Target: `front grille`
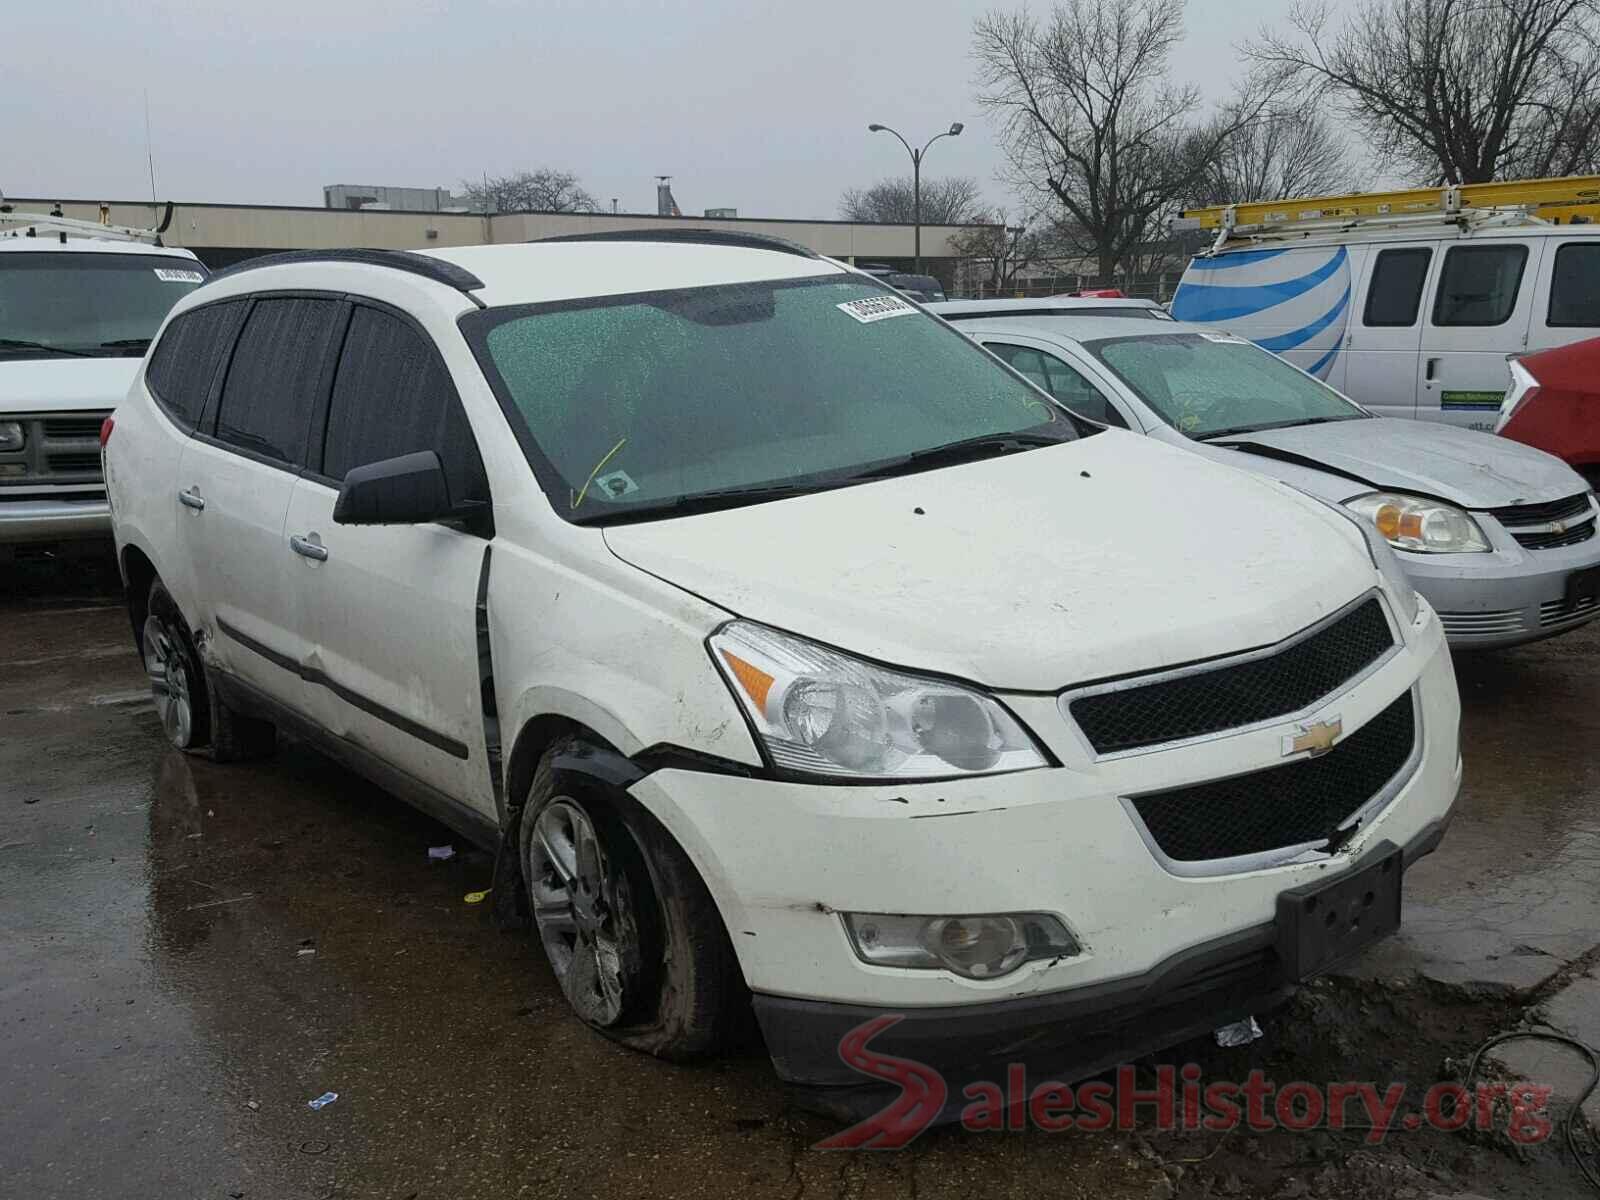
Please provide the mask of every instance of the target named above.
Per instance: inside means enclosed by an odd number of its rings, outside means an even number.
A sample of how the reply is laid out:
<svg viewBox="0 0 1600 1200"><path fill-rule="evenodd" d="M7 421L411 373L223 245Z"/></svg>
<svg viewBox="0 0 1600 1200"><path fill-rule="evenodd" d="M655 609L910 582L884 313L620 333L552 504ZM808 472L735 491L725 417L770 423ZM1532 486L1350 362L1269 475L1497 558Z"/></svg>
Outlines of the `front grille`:
<svg viewBox="0 0 1600 1200"><path fill-rule="evenodd" d="M1159 849L1170 859L1181 862L1200 862L1248 855L1329 839L1341 824L1381 791L1400 773L1412 756L1416 735L1412 695L1406 692L1360 729L1344 738L1328 753L1239 776L1131 798L1131 802Z"/></svg>
<svg viewBox="0 0 1600 1200"><path fill-rule="evenodd" d="M1529 549L1550 549L1579 544L1594 536L1596 527L1595 518L1591 517L1581 523L1559 531L1554 529L1535 531L1529 531L1513 528L1507 530L1520 545Z"/></svg>
<svg viewBox="0 0 1600 1200"><path fill-rule="evenodd" d="M97 438L104 418L95 416L74 417L48 418L42 422L44 436L51 439L62 438Z"/></svg>
<svg viewBox="0 0 1600 1200"><path fill-rule="evenodd" d="M23 427L24 443L20 451L0 453L0 463L9 469L0 472L0 487L48 484L94 486L103 484L98 433L107 413L75 413L60 415L6 415L7 420L15 420Z"/></svg>
<svg viewBox="0 0 1600 1200"><path fill-rule="evenodd" d="M1569 522L1592 514L1587 492L1555 501L1503 507L1489 510L1491 514L1505 526L1521 526L1543 524L1555 521Z"/></svg>
<svg viewBox="0 0 1600 1200"><path fill-rule="evenodd" d="M1097 752L1104 754L1185 739L1254 724L1302 710L1338 689L1393 647L1393 635L1377 597L1372 597L1324 626L1264 655L1142 685L1137 683L1070 699L1069 711Z"/></svg>
<svg viewBox="0 0 1600 1200"><path fill-rule="evenodd" d="M1596 615L1600 607L1600 603L1591 597L1586 597L1569 608L1564 599L1544 602L1540 607L1540 622L1542 628L1588 619Z"/></svg>
<svg viewBox="0 0 1600 1200"><path fill-rule="evenodd" d="M1448 637L1521 633L1525 627L1521 610L1498 610L1482 612L1442 612L1438 613L1443 629Z"/></svg>

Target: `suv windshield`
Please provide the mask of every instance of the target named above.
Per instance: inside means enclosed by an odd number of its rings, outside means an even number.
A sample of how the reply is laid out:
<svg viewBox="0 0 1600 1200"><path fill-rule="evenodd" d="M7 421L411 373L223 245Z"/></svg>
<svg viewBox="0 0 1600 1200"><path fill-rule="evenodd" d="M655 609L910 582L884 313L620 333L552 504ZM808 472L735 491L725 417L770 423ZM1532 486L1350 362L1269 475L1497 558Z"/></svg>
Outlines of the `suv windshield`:
<svg viewBox="0 0 1600 1200"><path fill-rule="evenodd" d="M65 356L142 356L174 302L203 282L205 271L198 262L180 257L87 251L37 252L0 252L0 360Z"/></svg>
<svg viewBox="0 0 1600 1200"><path fill-rule="evenodd" d="M601 523L736 505L1071 440L1077 434L1064 411L974 344L891 293L858 279L829 276L486 310L464 318L462 324L546 492L559 513L580 523Z"/></svg>
<svg viewBox="0 0 1600 1200"><path fill-rule="evenodd" d="M1103 339L1084 343L1085 348L1109 368L1153 410L1175 428L1197 441L1279 427L1363 418L1369 414L1291 364L1241 338L1210 332L1182 332L1149 337Z"/></svg>

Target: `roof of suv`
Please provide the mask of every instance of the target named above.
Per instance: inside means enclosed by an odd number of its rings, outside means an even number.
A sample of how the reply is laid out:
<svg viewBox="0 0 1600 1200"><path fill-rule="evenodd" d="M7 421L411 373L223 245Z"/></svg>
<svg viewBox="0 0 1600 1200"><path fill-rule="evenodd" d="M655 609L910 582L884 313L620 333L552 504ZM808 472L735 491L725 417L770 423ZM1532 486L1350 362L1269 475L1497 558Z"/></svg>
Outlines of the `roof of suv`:
<svg viewBox="0 0 1600 1200"><path fill-rule="evenodd" d="M929 310L948 320L972 320L991 317L1012 319L1035 316L1048 318L1090 312L1112 312L1125 318L1150 316L1156 319L1167 319L1167 313L1155 301L1144 299L1080 297L1051 297L980 300L951 300L928 305Z"/></svg>
<svg viewBox="0 0 1600 1200"><path fill-rule="evenodd" d="M763 281L850 274L846 270L819 257L802 256L785 249L704 243L617 239L538 242L510 245L488 245L429 250L423 254L454 264L478 277L484 285L471 293L487 306L537 303L644 292Z"/></svg>
<svg viewBox="0 0 1600 1200"><path fill-rule="evenodd" d="M1080 313L1066 313L1037 320L1004 317L990 320L974 319L961 322L958 329L967 336L1016 334L1060 342L1080 343L1112 338L1171 336L1180 333L1219 332L1214 327L1167 320L1131 320L1125 317L1112 317L1090 310ZM939 306L928 306L936 310Z"/></svg>

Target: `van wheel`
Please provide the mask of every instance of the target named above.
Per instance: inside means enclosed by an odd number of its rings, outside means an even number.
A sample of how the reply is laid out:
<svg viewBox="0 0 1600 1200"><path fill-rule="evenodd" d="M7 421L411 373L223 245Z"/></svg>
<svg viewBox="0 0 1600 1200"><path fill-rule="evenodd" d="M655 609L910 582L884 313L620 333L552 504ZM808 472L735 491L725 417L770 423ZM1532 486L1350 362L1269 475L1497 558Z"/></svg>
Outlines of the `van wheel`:
<svg viewBox="0 0 1600 1200"><path fill-rule="evenodd" d="M159 578L152 582L140 641L157 711L169 742L178 749L194 752L209 747L212 759L221 762L237 761L269 755L276 747L276 730L270 723L247 716L226 705L210 682L195 650L193 639L177 605Z"/></svg>
<svg viewBox="0 0 1600 1200"><path fill-rule="evenodd" d="M518 827L521 856L535 927L552 970L575 1013L589 1025L621 1044L664 1058L683 1059L715 1050L728 1039L740 987L736 964L720 916L699 874L673 839L635 801L617 789L554 771L551 761L571 743L561 743L541 758Z"/></svg>

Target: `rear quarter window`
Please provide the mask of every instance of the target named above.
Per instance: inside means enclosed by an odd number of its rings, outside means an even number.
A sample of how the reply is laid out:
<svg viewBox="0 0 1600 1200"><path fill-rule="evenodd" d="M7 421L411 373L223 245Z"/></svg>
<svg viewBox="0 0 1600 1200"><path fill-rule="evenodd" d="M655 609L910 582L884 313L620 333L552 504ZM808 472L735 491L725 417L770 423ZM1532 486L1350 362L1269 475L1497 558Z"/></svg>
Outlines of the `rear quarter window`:
<svg viewBox="0 0 1600 1200"><path fill-rule="evenodd" d="M1600 327L1600 241L1563 245L1557 249L1552 277L1547 323L1551 327Z"/></svg>
<svg viewBox="0 0 1600 1200"><path fill-rule="evenodd" d="M229 352L248 303L243 300L232 300L196 308L173 319L154 348L145 374L146 384L159 407L180 427L191 432L199 421L217 371Z"/></svg>

